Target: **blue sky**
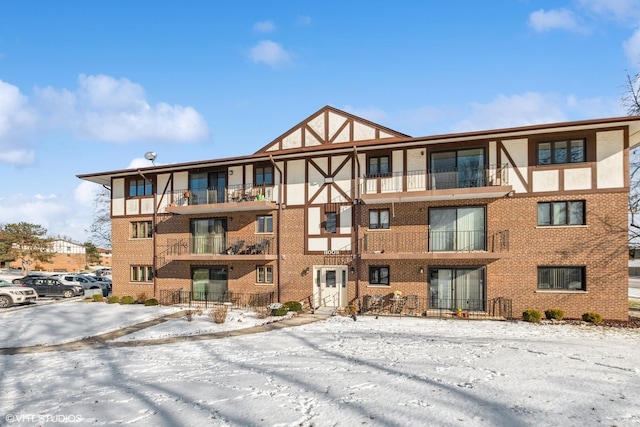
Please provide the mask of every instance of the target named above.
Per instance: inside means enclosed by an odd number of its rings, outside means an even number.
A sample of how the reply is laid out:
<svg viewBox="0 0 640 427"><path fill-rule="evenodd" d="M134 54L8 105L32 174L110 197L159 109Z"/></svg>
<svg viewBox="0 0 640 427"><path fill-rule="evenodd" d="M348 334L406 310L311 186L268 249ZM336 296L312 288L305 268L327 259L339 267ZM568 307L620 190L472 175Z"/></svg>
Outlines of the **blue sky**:
<svg viewBox="0 0 640 427"><path fill-rule="evenodd" d="M52 234L87 242L96 186L79 180L76 175L150 164L142 157L146 151L156 151L158 165L251 154L327 104L407 134L417 136L627 115L620 101L628 73L634 76L640 63L640 2L633 0L581 0L553 1L515 0L438 2L434 1L200 1L68 1L0 0L0 224L25 221L42 225Z"/></svg>

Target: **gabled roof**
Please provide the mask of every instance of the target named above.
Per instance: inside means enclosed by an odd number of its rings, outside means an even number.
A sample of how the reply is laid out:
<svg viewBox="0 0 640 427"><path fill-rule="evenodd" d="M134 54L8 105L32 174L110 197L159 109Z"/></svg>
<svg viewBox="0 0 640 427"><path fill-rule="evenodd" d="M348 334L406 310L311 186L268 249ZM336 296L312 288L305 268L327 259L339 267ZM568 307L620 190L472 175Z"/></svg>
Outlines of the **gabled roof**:
<svg viewBox="0 0 640 427"><path fill-rule="evenodd" d="M395 131L340 110L329 106L325 106L273 141L254 154L267 153L272 154L286 150L342 143L352 143L357 141L393 139L398 138L410 138L410 136Z"/></svg>

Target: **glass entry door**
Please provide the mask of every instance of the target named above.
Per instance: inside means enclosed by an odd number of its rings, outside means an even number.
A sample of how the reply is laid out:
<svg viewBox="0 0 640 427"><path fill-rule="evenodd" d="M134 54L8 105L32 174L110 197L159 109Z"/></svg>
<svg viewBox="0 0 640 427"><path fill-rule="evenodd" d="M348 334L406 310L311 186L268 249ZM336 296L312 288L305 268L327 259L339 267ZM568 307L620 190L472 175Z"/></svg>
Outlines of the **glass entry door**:
<svg viewBox="0 0 640 427"><path fill-rule="evenodd" d="M215 301L224 300L228 290L228 271L227 266L212 266L208 267L194 267L192 270L192 299L203 301Z"/></svg>
<svg viewBox="0 0 640 427"><path fill-rule="evenodd" d="M484 266L479 268L429 268L429 297L430 295L429 307L436 309L449 309L455 312L459 307L463 310L478 311L485 311L485 303Z"/></svg>
<svg viewBox="0 0 640 427"><path fill-rule="evenodd" d="M347 266L319 266L314 268L314 289L315 303L316 307L326 307L337 308L346 305L347 297Z"/></svg>
<svg viewBox="0 0 640 427"><path fill-rule="evenodd" d="M190 204L194 205L199 204L207 204L224 203L226 195L226 171L218 171L216 172L205 172L191 173L189 177L189 188L191 196Z"/></svg>

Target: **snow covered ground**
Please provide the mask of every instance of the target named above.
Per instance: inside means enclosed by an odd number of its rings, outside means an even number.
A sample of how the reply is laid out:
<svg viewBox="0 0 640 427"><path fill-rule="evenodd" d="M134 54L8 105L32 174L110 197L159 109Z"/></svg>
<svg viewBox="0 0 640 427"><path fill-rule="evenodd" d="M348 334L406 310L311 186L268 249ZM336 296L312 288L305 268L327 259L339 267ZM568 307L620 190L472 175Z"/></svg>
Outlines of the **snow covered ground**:
<svg viewBox="0 0 640 427"><path fill-rule="evenodd" d="M189 335L248 327L265 321L248 312L233 310L222 326L203 315L189 323L183 316L118 339L116 345L107 348L0 355L0 425L30 426L43 425L224 426L551 426L627 426L640 424L640 360L637 356L640 331L579 325L536 325L520 322L479 321L456 319L392 318L359 316L355 322L347 317L333 317L310 324L266 332L208 340L190 341ZM174 312L175 308L114 305L70 301L38 307L0 312L0 341L3 347L66 342ZM178 336L178 343L144 346L144 340Z"/></svg>

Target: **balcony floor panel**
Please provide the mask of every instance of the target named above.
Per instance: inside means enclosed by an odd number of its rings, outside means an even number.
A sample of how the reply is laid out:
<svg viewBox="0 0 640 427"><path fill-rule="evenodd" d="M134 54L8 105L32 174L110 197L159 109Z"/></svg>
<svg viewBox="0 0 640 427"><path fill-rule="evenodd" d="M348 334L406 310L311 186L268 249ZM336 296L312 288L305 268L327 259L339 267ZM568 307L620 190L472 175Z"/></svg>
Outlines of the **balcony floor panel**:
<svg viewBox="0 0 640 427"><path fill-rule="evenodd" d="M186 254L184 255L168 255L164 257L168 262L173 261L203 261L207 262L226 261L268 261L277 259L277 255L263 254L238 254L234 255L222 254Z"/></svg>
<svg viewBox="0 0 640 427"><path fill-rule="evenodd" d="M387 252L378 254L370 253L363 253L359 258L367 260L401 260L406 259L421 260L425 260L470 259L474 260L489 259L499 259L510 258L511 254L508 252L491 252L480 251L476 252L429 252L419 253L405 252L391 253Z"/></svg>
<svg viewBox="0 0 640 427"><path fill-rule="evenodd" d="M390 203L430 201L466 199L475 199L498 198L508 195L512 190L512 186L493 186L491 187L482 187L460 188L437 190L394 192L384 193L362 194L360 196L361 200L367 204L382 203Z"/></svg>
<svg viewBox="0 0 640 427"><path fill-rule="evenodd" d="M218 213L248 211L257 211L274 210L278 208L275 202L265 201L247 201L245 202L234 202L226 203L208 204L179 206L169 206L165 208L166 212L170 213L186 215L195 214Z"/></svg>

